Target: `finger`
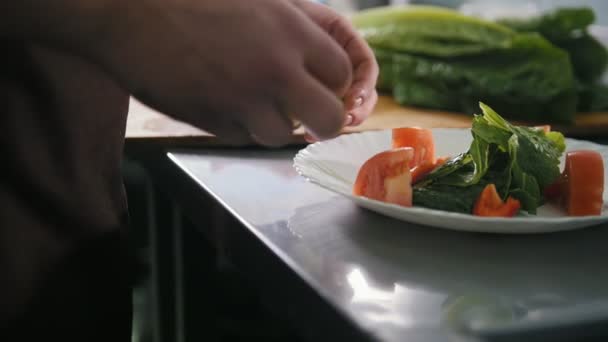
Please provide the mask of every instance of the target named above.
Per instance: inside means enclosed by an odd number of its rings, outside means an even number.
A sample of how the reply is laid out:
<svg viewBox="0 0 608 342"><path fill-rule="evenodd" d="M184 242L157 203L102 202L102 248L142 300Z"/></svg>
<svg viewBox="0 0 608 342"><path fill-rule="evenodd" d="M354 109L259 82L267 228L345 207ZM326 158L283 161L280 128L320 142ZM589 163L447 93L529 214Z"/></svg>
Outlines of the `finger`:
<svg viewBox="0 0 608 342"><path fill-rule="evenodd" d="M343 126L353 126L354 118L354 117L352 114L348 113L345 117L345 121L343 124ZM313 143L319 140L317 139L308 132L304 132L304 137L305 141L310 142L308 143Z"/></svg>
<svg viewBox="0 0 608 342"><path fill-rule="evenodd" d="M248 122L245 124L253 139L259 144L264 146L275 147L283 146L291 140L293 131L293 122L280 113L275 109L268 109L270 110L263 111L254 116L250 116Z"/></svg>
<svg viewBox="0 0 608 342"><path fill-rule="evenodd" d="M343 50L341 50L337 44L327 36L317 41L313 42L305 57L305 64L308 70L321 82L334 92L341 99L349 88L352 82L352 64Z"/></svg>
<svg viewBox="0 0 608 342"><path fill-rule="evenodd" d="M298 72L294 72L289 82L291 86L285 88L281 98L282 107L286 113L292 113L291 116L300 121L305 128L317 139L325 139L333 137L338 134L342 127L345 119L343 106L338 97L305 70Z"/></svg>
<svg viewBox="0 0 608 342"><path fill-rule="evenodd" d="M197 125L206 131L216 136L218 140L226 144L236 146L241 146L252 145L254 142L248 130L240 124L233 122L229 122L225 123L221 122L208 122Z"/></svg>
<svg viewBox="0 0 608 342"><path fill-rule="evenodd" d="M305 141L309 143L314 143L318 141L318 140L309 133L307 132L305 132L304 137Z"/></svg>
<svg viewBox="0 0 608 342"><path fill-rule="evenodd" d="M348 117L349 114L353 118L351 122L346 125L349 126L356 126L360 124L367 119L374 109L378 99L378 95L376 90L372 90L371 95L368 96L365 102L360 106L354 108L346 112Z"/></svg>
<svg viewBox="0 0 608 342"><path fill-rule="evenodd" d="M369 46L356 30L352 23L344 17L324 5L305 0L291 0L304 11L319 25L343 48L351 62L354 72L352 84L344 97L347 108L352 108L365 102L375 88L379 71L379 69L373 52Z"/></svg>
<svg viewBox="0 0 608 342"><path fill-rule="evenodd" d="M355 75L353 83L347 92L344 97L345 107L349 110L362 106L369 101L369 98L373 96L376 91L375 88L378 75L378 67L375 60L368 60L360 63L357 67L354 74Z"/></svg>
<svg viewBox="0 0 608 342"><path fill-rule="evenodd" d="M306 47L304 54L304 62L307 69L322 83L340 97L342 97L348 89L352 81L353 68L350 59L344 50L335 40L304 12L302 12L302 20L311 24L299 26L302 46Z"/></svg>
<svg viewBox="0 0 608 342"><path fill-rule="evenodd" d="M349 29L345 29L345 35L352 35L344 47L347 53L351 59L354 67L354 74L352 83L344 98L346 108L351 109L363 105L374 94L379 71L378 64L372 51L364 40L353 31Z"/></svg>

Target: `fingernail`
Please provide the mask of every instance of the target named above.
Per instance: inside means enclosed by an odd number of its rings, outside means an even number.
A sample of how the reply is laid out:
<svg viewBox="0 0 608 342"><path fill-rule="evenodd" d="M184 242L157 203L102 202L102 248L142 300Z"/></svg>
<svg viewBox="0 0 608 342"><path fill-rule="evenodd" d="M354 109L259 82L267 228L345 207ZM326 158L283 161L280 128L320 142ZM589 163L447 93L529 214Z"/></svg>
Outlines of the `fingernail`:
<svg viewBox="0 0 608 342"><path fill-rule="evenodd" d="M309 143L313 143L317 142L317 138L316 140L310 133L306 132L304 135L304 137L305 141Z"/></svg>
<svg viewBox="0 0 608 342"><path fill-rule="evenodd" d="M351 125L354 120L354 116L351 114L347 114L345 118L344 126L348 126Z"/></svg>
<svg viewBox="0 0 608 342"><path fill-rule="evenodd" d="M363 103L363 98L364 97L360 96L356 98L354 102L354 107L357 107L362 105Z"/></svg>

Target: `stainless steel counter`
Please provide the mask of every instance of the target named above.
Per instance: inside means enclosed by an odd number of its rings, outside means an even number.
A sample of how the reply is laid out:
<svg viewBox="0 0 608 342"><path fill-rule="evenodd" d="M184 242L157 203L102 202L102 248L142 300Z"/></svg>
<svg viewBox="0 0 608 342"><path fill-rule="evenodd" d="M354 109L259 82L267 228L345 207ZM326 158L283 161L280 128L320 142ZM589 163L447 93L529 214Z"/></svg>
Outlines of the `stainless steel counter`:
<svg viewBox="0 0 608 342"><path fill-rule="evenodd" d="M306 306L329 306L333 320L343 320L360 330L365 339L388 341L448 341L464 338L455 331L469 332L487 328L507 329L518 324L556 323L550 318L562 309L580 308L578 313L565 320L589 320L587 305L601 309L608 298L608 273L606 267L608 256L608 227L599 227L570 232L541 235L511 236L463 233L415 225L381 216L358 208L348 200L308 183L296 174L292 167L292 158L296 150L255 150L212 149L192 151L175 151L168 154L167 162L173 165L173 177L190 179L190 190L208 194L239 222L237 234L244 233L268 252L259 256L245 256L247 267L262 269L272 260L285 266L275 276L251 271L251 275L262 286L271 282L288 298L298 298L290 310L297 310ZM292 285L281 283L280 273L288 273L302 286L321 299L316 302L303 298L304 294L292 292ZM175 199L196 209L196 200L179 194ZM314 315L299 323L309 329L317 329ZM239 252L246 252L250 242L239 247Z"/></svg>

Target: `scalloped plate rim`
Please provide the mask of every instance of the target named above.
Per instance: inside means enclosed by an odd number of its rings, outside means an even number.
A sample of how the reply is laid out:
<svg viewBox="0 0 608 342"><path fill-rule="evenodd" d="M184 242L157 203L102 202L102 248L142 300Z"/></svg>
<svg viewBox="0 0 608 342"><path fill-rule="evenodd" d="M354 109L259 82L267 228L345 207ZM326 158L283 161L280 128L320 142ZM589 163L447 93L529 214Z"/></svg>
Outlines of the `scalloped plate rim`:
<svg viewBox="0 0 608 342"><path fill-rule="evenodd" d="M359 206L382 215L394 218L398 220L452 230L478 232L523 234L545 232L553 232L578 229L603 223L608 221L608 214L605 210L602 215L594 216L580 216L576 217L566 216L553 217L532 215L509 218L491 217L483 217L467 214L422 207L405 207L343 192L330 186L306 173L302 166L310 156L305 154L313 155L313 151L319 148L345 140L351 139L354 135L385 134L391 129L362 132L343 134L333 139L313 143L298 151L293 160L293 166L296 172L308 182L349 199ZM492 224L492 223L505 224L512 226L527 224L540 224L544 226L559 225L551 229L541 229L521 230L472 228L468 229L449 227L437 224L416 222L412 220L381 212L369 206L373 206L392 211L396 211L416 215L439 215L450 218L455 218L473 223ZM567 138L567 142L575 142L593 146L608 153L608 146L606 146L589 141ZM466 133L470 132L470 128L432 128L433 132L441 133L442 131L451 132L461 132ZM606 200L603 207L606 208Z"/></svg>

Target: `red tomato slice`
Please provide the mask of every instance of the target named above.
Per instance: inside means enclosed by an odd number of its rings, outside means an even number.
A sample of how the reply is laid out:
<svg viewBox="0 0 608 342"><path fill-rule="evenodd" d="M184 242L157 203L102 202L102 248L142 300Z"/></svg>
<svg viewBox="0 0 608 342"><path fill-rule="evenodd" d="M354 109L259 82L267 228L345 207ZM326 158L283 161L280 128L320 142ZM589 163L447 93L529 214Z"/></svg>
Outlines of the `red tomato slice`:
<svg viewBox="0 0 608 342"><path fill-rule="evenodd" d="M410 147L414 149L414 156L410 161L409 167L412 168L422 164L422 163L426 162L431 164L435 162L435 149L432 130L415 127L404 127L402 128L396 128L392 130L392 147L395 148Z"/></svg>
<svg viewBox="0 0 608 342"><path fill-rule="evenodd" d="M434 163L429 163L425 161L410 170L412 175L412 184L415 184L423 178L429 173L446 162L449 158L445 157L441 157L434 161Z"/></svg>
<svg viewBox="0 0 608 342"><path fill-rule="evenodd" d="M414 155L414 150L411 148L400 148L381 152L375 155L365 162L359 170L353 189L353 195L362 196L381 201L400 205L408 207L412 205L412 196L411 177L410 170L408 165Z"/></svg>
<svg viewBox="0 0 608 342"><path fill-rule="evenodd" d="M604 179L604 169L603 160L600 154L595 151L574 151L566 153L566 159L565 166L562 177L563 187L562 203L570 216L597 215L601 214L603 203Z"/></svg>
<svg viewBox="0 0 608 342"><path fill-rule="evenodd" d="M552 184L549 185L544 189L543 194L546 199L550 201L553 201L560 200L563 194L564 183L563 182L563 177L559 177L557 181Z"/></svg>
<svg viewBox="0 0 608 342"><path fill-rule="evenodd" d="M494 184L489 184L484 188L476 202L473 210L473 214L478 216L493 217L512 217L518 212L521 206L520 202L512 197L508 197L506 202L503 202L498 193Z"/></svg>
<svg viewBox="0 0 608 342"><path fill-rule="evenodd" d="M411 171L412 179L412 184L415 184L427 174L434 170L437 166L433 163L424 162L413 168L409 171Z"/></svg>

